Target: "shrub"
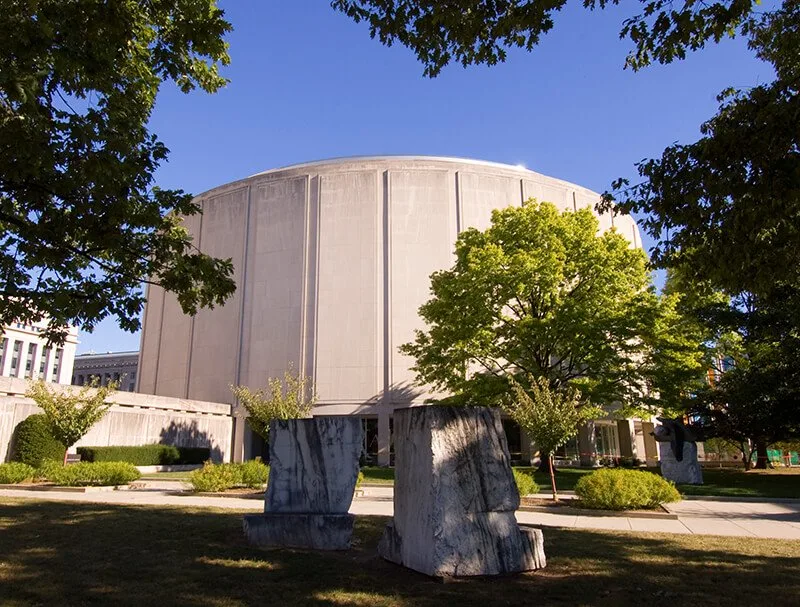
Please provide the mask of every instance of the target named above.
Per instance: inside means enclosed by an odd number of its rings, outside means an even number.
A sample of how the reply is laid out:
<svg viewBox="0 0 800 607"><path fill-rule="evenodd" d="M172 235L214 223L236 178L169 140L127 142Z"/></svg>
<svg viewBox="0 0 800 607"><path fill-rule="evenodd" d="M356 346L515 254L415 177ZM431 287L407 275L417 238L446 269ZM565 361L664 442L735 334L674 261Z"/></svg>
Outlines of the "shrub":
<svg viewBox="0 0 800 607"><path fill-rule="evenodd" d="M0 464L0 484L15 484L34 478L36 474L36 469L27 464L19 462L13 462Z"/></svg>
<svg viewBox="0 0 800 607"><path fill-rule="evenodd" d="M241 469L238 464L225 463L221 464L215 464L211 462L206 462L202 468L193 471L190 475L190 481L195 491L200 492L212 492L223 491L243 484L243 478Z"/></svg>
<svg viewBox="0 0 800 607"><path fill-rule="evenodd" d="M358 488L361 486L365 479L364 473L360 470L359 470L355 487Z"/></svg>
<svg viewBox="0 0 800 607"><path fill-rule="evenodd" d="M590 508L617 510L648 508L654 508L661 504L680 500L680 495L673 484L659 476L648 472L623 469L601 469L579 479L575 486L575 492L581 501L581 505Z"/></svg>
<svg viewBox="0 0 800 607"><path fill-rule="evenodd" d="M540 488L534 479L533 475L519 470L515 468L512 468L514 479L520 495L522 496L535 494L540 492Z"/></svg>
<svg viewBox="0 0 800 607"><path fill-rule="evenodd" d="M49 481L57 485L68 486L104 486L123 485L138 479L140 475L139 471L131 464L127 462L84 462L63 466L55 462L45 462L41 470L42 475Z"/></svg>
<svg viewBox="0 0 800 607"><path fill-rule="evenodd" d="M243 485L250 488L262 488L268 481L269 471L269 467L262 462L259 458L240 464Z"/></svg>
<svg viewBox="0 0 800 607"><path fill-rule="evenodd" d="M191 464L202 463L210 458L210 448L179 447L161 444L147 444L149 445L129 446L82 447L77 448L77 452L81 455L83 461L95 462L108 461L118 461L127 462L137 466Z"/></svg>
<svg viewBox="0 0 800 607"><path fill-rule="evenodd" d="M269 478L269 467L258 459L242 463L229 463L215 464L207 461L202 468L193 471L190 475L190 481L195 492L217 492L239 487L262 488Z"/></svg>
<svg viewBox="0 0 800 607"><path fill-rule="evenodd" d="M14 446L12 460L24 463L35 468L40 467L44 461L51 460L62 462L66 448L54 438L50 432L46 417L42 414L36 414L28 417L20 422L16 427L13 440Z"/></svg>

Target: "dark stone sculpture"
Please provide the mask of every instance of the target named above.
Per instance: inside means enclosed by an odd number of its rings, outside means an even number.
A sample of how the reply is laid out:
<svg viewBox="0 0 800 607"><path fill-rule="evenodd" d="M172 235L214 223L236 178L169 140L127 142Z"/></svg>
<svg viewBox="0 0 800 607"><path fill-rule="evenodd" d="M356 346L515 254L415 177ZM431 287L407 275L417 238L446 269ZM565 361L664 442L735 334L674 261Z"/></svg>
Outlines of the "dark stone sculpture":
<svg viewBox="0 0 800 607"><path fill-rule="evenodd" d="M702 439L697 429L686 425L679 419L674 419L659 417L655 418L662 424L655 428L652 434L657 442L670 442L670 450L661 450L661 468L662 476L676 483L687 484L703 484L702 473L697 457L697 441Z"/></svg>

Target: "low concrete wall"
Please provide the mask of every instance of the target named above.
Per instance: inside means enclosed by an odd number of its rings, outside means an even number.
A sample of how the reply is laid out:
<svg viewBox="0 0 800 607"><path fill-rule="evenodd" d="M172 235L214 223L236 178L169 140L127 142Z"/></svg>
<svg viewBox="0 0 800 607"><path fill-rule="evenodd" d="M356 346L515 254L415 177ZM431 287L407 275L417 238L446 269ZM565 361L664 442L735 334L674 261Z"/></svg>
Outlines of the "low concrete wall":
<svg viewBox="0 0 800 607"><path fill-rule="evenodd" d="M227 461L230 455L233 421L230 404L172 398L119 391L111 395L108 400L113 403L107 414L75 446L111 446L159 443L190 447L209 447L214 461ZM33 401L23 396L28 385L26 380L16 378L0 377L0 461L7 461L10 456L10 444L14 429L25 418L40 411ZM70 386L50 386L72 392L79 389Z"/></svg>

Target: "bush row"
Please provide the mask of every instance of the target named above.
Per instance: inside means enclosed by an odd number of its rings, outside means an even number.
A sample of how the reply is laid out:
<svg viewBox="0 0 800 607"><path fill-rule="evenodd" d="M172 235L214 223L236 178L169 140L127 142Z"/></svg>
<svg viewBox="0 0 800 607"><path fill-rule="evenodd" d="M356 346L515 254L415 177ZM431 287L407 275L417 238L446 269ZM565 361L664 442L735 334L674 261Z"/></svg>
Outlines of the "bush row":
<svg viewBox="0 0 800 607"><path fill-rule="evenodd" d="M126 484L138 479L140 475L139 471L131 464L124 462L109 462L87 463L83 462L65 466L59 461L47 460L38 469L20 462L13 462L0 464L0 484L15 484L32 480L45 480L61 486L109 486Z"/></svg>
<svg viewBox="0 0 800 607"><path fill-rule="evenodd" d="M105 462L112 461L127 462L137 466L200 464L210 459L210 448L206 447L201 448L193 447L179 447L171 445L155 444L136 446L79 447L76 452L81 455L82 461L95 462Z"/></svg>
<svg viewBox="0 0 800 607"><path fill-rule="evenodd" d="M38 475L35 468L27 464L19 462L12 462L0 464L0 484L15 484L34 479Z"/></svg>
<svg viewBox="0 0 800 607"><path fill-rule="evenodd" d="M241 463L231 463L215 464L207 461L202 468L193 471L190 475L190 481L194 490L198 492L217 492L239 487L261 488L268 482L269 467L257 459Z"/></svg>
<svg viewBox="0 0 800 607"><path fill-rule="evenodd" d="M664 503L679 501L681 497L674 484L660 476L649 472L623 469L600 469L578 480L575 486L575 493L580 499L581 506L599 509L620 510L644 508L654 508Z"/></svg>
<svg viewBox="0 0 800 607"><path fill-rule="evenodd" d="M45 462L39 472L43 478L59 486L103 486L124 485L140 478L140 473L132 464L125 462L82 462L65 466L58 462Z"/></svg>

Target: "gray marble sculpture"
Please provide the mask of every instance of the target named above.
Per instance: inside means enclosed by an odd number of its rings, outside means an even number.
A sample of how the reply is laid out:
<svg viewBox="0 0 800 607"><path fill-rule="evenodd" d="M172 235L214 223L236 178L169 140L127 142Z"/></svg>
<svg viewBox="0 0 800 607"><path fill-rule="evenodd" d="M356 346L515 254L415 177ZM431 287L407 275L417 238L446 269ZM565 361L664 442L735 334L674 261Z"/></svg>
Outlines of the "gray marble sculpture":
<svg viewBox="0 0 800 607"><path fill-rule="evenodd" d="M697 440L700 438L694 429L683 424L680 419L656 418L662 425L654 427L653 437L660 443L669 443L669 448L660 448L661 460L661 472L663 477L677 484L703 484L702 470L698 460Z"/></svg>
<svg viewBox="0 0 800 607"><path fill-rule="evenodd" d="M276 420L270 424L270 472L265 502L265 514L245 516L244 525L245 534L251 543L264 546L281 546L333 550L349 549L353 529L354 517L349 512L359 471L358 461L362 446L362 429L360 419L353 417L331 416L306 419Z"/></svg>
<svg viewBox="0 0 800 607"><path fill-rule="evenodd" d="M537 569L545 566L542 531L538 529L518 527L514 514L519 506L519 496L511 469L508 448L498 411L489 408L425 406L394 410L395 471L394 518L385 530L378 549L383 558L431 576L459 576L492 575Z"/></svg>

